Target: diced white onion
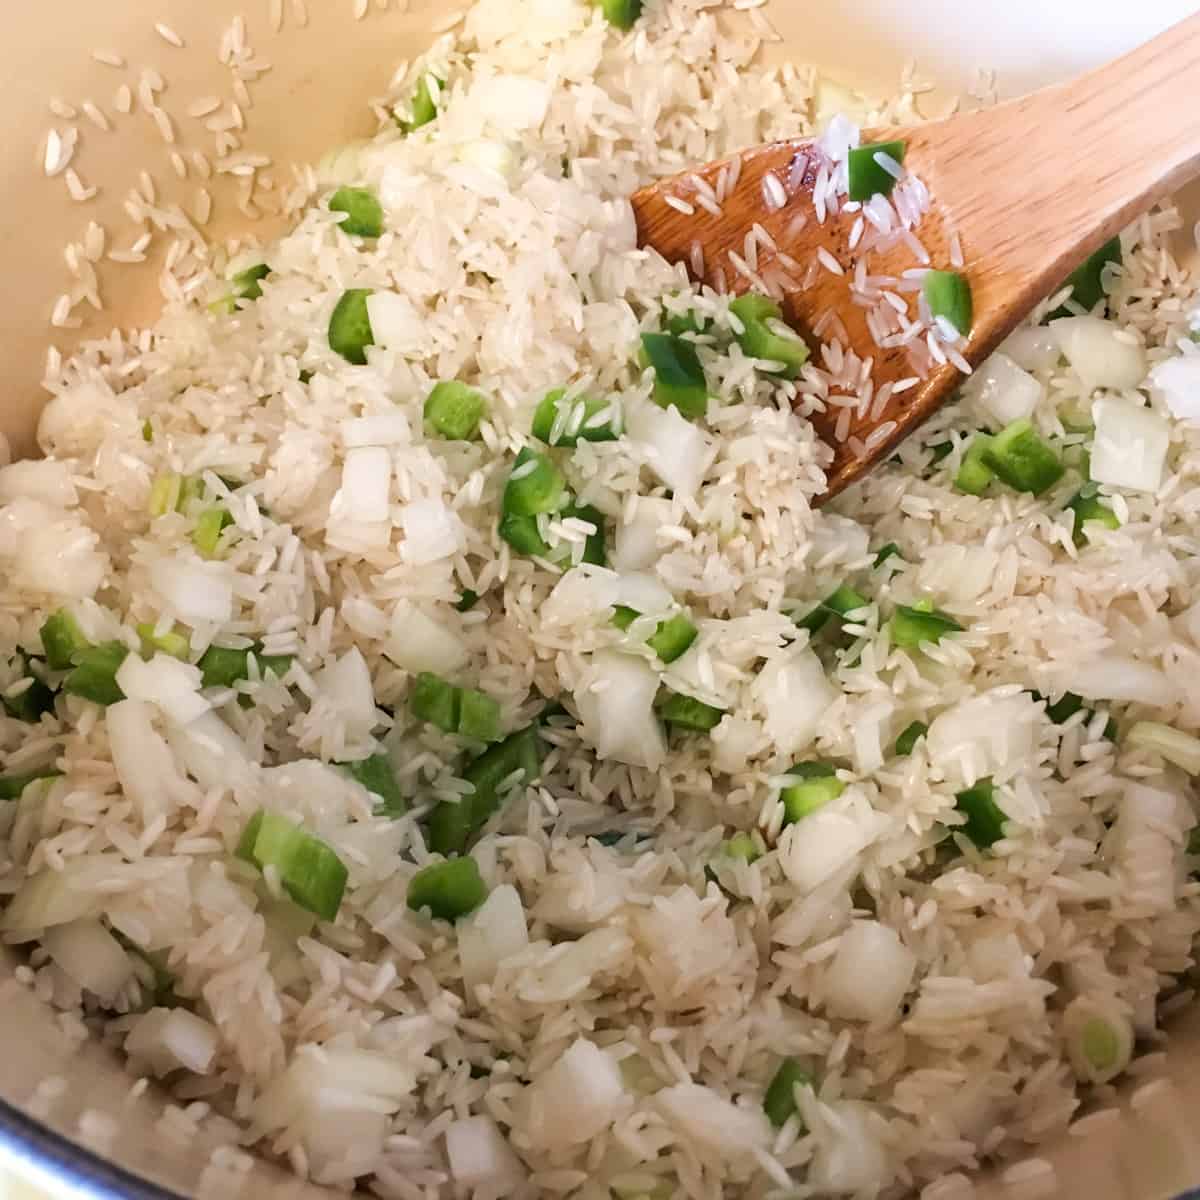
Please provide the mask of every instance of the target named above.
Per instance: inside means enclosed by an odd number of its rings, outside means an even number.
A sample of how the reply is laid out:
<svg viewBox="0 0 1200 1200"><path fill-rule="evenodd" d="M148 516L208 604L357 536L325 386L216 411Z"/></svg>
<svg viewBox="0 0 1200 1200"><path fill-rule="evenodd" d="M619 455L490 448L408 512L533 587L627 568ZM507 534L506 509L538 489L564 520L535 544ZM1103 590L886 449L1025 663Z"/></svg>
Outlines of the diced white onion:
<svg viewBox="0 0 1200 1200"><path fill-rule="evenodd" d="M133 976L134 968L130 957L107 929L97 919L85 918L49 929L43 937L43 946L58 966L81 987L110 1005Z"/></svg>
<svg viewBox="0 0 1200 1200"><path fill-rule="evenodd" d="M951 606L967 605L977 600L991 585L1000 557L996 551L982 545L962 545L946 543L925 548L918 572L918 585L921 590L937 596Z"/></svg>
<svg viewBox="0 0 1200 1200"><path fill-rule="evenodd" d="M599 758L657 770L666 757L666 742L653 708L660 684L659 675L641 658L613 651L602 651L594 654L574 697L583 728L583 736L594 745Z"/></svg>
<svg viewBox="0 0 1200 1200"><path fill-rule="evenodd" d="M1065 687L1089 699L1135 702L1162 707L1169 705L1175 699L1175 691L1164 672L1158 668L1130 657L1107 653L1089 663L1076 666L1070 673L1062 676Z"/></svg>
<svg viewBox="0 0 1200 1200"><path fill-rule="evenodd" d="M518 158L509 143L493 139L477 139L460 144L456 153L461 162L488 172L508 182L514 178L518 165Z"/></svg>
<svg viewBox="0 0 1200 1200"><path fill-rule="evenodd" d="M358 183L362 177L362 162L364 153L371 144L365 140L356 140L336 147L325 154L318 162L316 167L318 179L322 184L339 185L348 185Z"/></svg>
<svg viewBox="0 0 1200 1200"><path fill-rule="evenodd" d="M837 951L826 973L825 984L826 1002L831 1012L841 1017L874 1022L891 1020L897 1015L901 1002L911 983L916 966L916 956L904 945L894 930L876 921L865 920L854 922L841 937Z"/></svg>
<svg viewBox="0 0 1200 1200"><path fill-rule="evenodd" d="M711 1088L685 1081L663 1089L654 1096L654 1103L670 1123L698 1144L723 1156L736 1157L751 1155L758 1149L764 1149L770 1144L771 1130L763 1111L740 1107L725 1099Z"/></svg>
<svg viewBox="0 0 1200 1200"><path fill-rule="evenodd" d="M367 311L374 344L404 354L420 350L425 343L426 332L424 319L413 303L405 296L390 291L375 291L367 298Z"/></svg>
<svg viewBox="0 0 1200 1200"><path fill-rule="evenodd" d="M1046 325L1020 327L999 348L1020 367L1029 372L1050 370L1058 364L1061 354L1058 339Z"/></svg>
<svg viewBox="0 0 1200 1200"><path fill-rule="evenodd" d="M0 509L0 555L14 558L9 577L15 586L71 598L90 598L103 582L109 567L109 557L100 548L100 539L77 515L28 497L18 497Z"/></svg>
<svg viewBox="0 0 1200 1200"><path fill-rule="evenodd" d="M651 470L681 499L695 495L715 454L713 442L700 426L687 420L673 407L665 410L649 401L634 408L629 417L627 431L630 438L642 447Z"/></svg>
<svg viewBox="0 0 1200 1200"><path fill-rule="evenodd" d="M411 501L403 506L401 518L404 540L401 547L401 555L406 562L416 565L426 564L457 555L465 545L466 535L463 523L450 507L440 498Z"/></svg>
<svg viewBox="0 0 1200 1200"><path fill-rule="evenodd" d="M223 563L188 562L173 557L156 560L150 567L150 583L165 607L188 624L212 623L223 624L231 621L233 613L233 590L231 572Z"/></svg>
<svg viewBox="0 0 1200 1200"><path fill-rule="evenodd" d="M730 773L744 770L750 758L764 747L766 740L761 724L748 718L727 714L712 732L713 760L718 770Z"/></svg>
<svg viewBox="0 0 1200 1200"><path fill-rule="evenodd" d="M842 797L796 823L785 827L779 839L779 858L785 874L801 893L808 893L852 863L866 846L878 838L887 824L887 818L875 812L862 796L848 789Z"/></svg>
<svg viewBox="0 0 1200 1200"><path fill-rule="evenodd" d="M1169 359L1156 365L1150 373L1149 380L1151 394L1161 401L1176 418L1192 421L1200 420L1200 354L1187 354Z"/></svg>
<svg viewBox="0 0 1200 1200"><path fill-rule="evenodd" d="M869 1105L858 1101L840 1101L829 1105L824 1136L818 1139L807 1179L817 1195L876 1195L892 1174L887 1153L871 1126Z"/></svg>
<svg viewBox="0 0 1200 1200"><path fill-rule="evenodd" d="M366 524L386 523L390 517L390 488L392 472L391 455L385 447L372 446L352 449L347 452L342 471L341 484L330 505L330 523L345 521Z"/></svg>
<svg viewBox="0 0 1200 1200"><path fill-rule="evenodd" d="M758 710L762 713L764 730L781 756L792 756L811 744L824 714L841 694L826 676L821 662L811 650L805 648L777 654L766 663L753 683L751 691Z"/></svg>
<svg viewBox="0 0 1200 1200"><path fill-rule="evenodd" d="M571 626L585 621L610 618L610 611L619 601L620 581L616 573L606 569L589 566L574 567L564 573L542 605L539 616L550 625Z"/></svg>
<svg viewBox="0 0 1200 1200"><path fill-rule="evenodd" d="M853 736L855 765L860 772L869 773L879 769L884 763L883 736L895 707L889 702L883 701L859 712L853 723Z"/></svg>
<svg viewBox="0 0 1200 1200"><path fill-rule="evenodd" d="M173 725L168 728L168 743L179 761L203 788L244 786L251 777L253 765L248 749L239 735L216 713L210 710L184 727Z"/></svg>
<svg viewBox="0 0 1200 1200"><path fill-rule="evenodd" d="M441 674L451 674L465 664L469 656L461 638L408 601L399 601L393 610L390 635L383 646L384 654L403 669L413 673L428 671Z"/></svg>
<svg viewBox="0 0 1200 1200"><path fill-rule="evenodd" d="M451 1172L457 1184L468 1189L481 1189L491 1196L504 1196L517 1189L524 1180L526 1172L494 1119L484 1114L455 1121L446 1128L446 1150Z"/></svg>
<svg viewBox="0 0 1200 1200"><path fill-rule="evenodd" d="M210 710L210 704L200 693L202 674L198 667L159 652L148 663L132 652L125 659L115 676L118 685L128 700L142 700L155 705L170 719L180 725L186 725Z"/></svg>
<svg viewBox="0 0 1200 1200"><path fill-rule="evenodd" d="M1032 752L1037 712L1032 698L1025 694L1008 697L982 695L961 701L947 709L931 722L926 738L930 760L942 764L944 770L954 763L968 783L993 773L1011 762L1021 761Z"/></svg>
<svg viewBox="0 0 1200 1200"><path fill-rule="evenodd" d="M1160 487L1170 436L1167 420L1151 410L1131 401L1105 396L1094 403L1093 412L1096 430L1091 456L1090 474L1094 482L1154 493Z"/></svg>
<svg viewBox="0 0 1200 1200"><path fill-rule="evenodd" d="M625 1101L626 1093L619 1068L615 1060L582 1036L574 1042L556 1063L535 1079L528 1089L529 1123L547 1143L553 1146L567 1146L591 1140L613 1121Z"/></svg>
<svg viewBox="0 0 1200 1200"><path fill-rule="evenodd" d="M850 518L833 513L821 512L816 515L811 535L810 565L848 564L861 561L869 557L870 532L866 526Z"/></svg>
<svg viewBox="0 0 1200 1200"><path fill-rule="evenodd" d="M122 862L118 855L110 852L68 859L60 872L46 868L24 882L4 911L0 925L6 932L23 935L70 922L99 912L107 897L96 888L122 875Z"/></svg>
<svg viewBox="0 0 1200 1200"><path fill-rule="evenodd" d="M545 81L528 76L512 74L480 75L475 77L467 96L467 108L486 114L489 125L506 132L516 134L535 129L544 122L553 91Z"/></svg>
<svg viewBox="0 0 1200 1200"><path fill-rule="evenodd" d="M165 740L154 727L152 722L153 706L142 700L126 700L109 706L105 712L105 722L113 765L125 795L138 809L145 824L164 812L171 798L178 793L179 778L171 752Z"/></svg>
<svg viewBox="0 0 1200 1200"><path fill-rule="evenodd" d="M183 1008L153 1008L137 1019L126 1039L125 1050L130 1057L144 1063L154 1075L162 1076L181 1068L197 1074L207 1074L212 1068L218 1044L218 1030L210 1022Z"/></svg>
<svg viewBox="0 0 1200 1200"><path fill-rule="evenodd" d="M9 503L21 497L26 497L62 509L74 507L78 502L78 494L69 469L65 464L52 460L22 460L0 468L0 503Z"/></svg>
<svg viewBox="0 0 1200 1200"><path fill-rule="evenodd" d="M1146 353L1140 345L1126 340L1116 325L1102 318L1089 315L1063 318L1051 322L1049 327L1055 337L1064 356L1087 390L1107 388L1119 390L1137 387L1146 378Z"/></svg>
<svg viewBox="0 0 1200 1200"><path fill-rule="evenodd" d="M622 574L618 577L618 588L617 603L630 608L643 615L653 616L665 613L674 606L674 596L656 576L648 573L631 572Z"/></svg>
<svg viewBox="0 0 1200 1200"><path fill-rule="evenodd" d="M660 556L658 541L658 530L673 523L674 512L672 502L663 498L643 498L638 500L633 520L628 523L618 523L615 530L612 560L613 566L620 571L641 571L652 567Z"/></svg>
<svg viewBox="0 0 1200 1200"><path fill-rule="evenodd" d="M346 725L348 734L353 737L367 735L377 722L370 670L360 649L353 647L338 659L318 672L314 677L323 694L332 704Z"/></svg>
<svg viewBox="0 0 1200 1200"><path fill-rule="evenodd" d="M970 398L1003 425L1031 416L1046 391L1041 383L1004 353L995 352L973 374L964 390Z"/></svg>
<svg viewBox="0 0 1200 1200"><path fill-rule="evenodd" d="M1200 775L1200 738L1182 732L1164 724L1152 722L1138 722L1125 734L1124 741L1125 746L1150 750L1192 775Z"/></svg>
<svg viewBox="0 0 1200 1200"><path fill-rule="evenodd" d="M490 983L500 963L525 948L529 942L525 914L520 896L512 885L505 884L494 889L480 909L457 925L457 939L464 982L469 990L481 983Z"/></svg>

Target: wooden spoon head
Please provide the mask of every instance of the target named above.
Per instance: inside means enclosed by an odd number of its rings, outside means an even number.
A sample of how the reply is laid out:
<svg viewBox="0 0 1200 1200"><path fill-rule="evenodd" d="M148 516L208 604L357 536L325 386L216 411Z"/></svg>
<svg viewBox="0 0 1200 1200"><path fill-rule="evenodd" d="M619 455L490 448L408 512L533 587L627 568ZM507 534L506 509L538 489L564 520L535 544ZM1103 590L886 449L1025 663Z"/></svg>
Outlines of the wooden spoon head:
<svg viewBox="0 0 1200 1200"><path fill-rule="evenodd" d="M919 333L904 343L899 309L912 321L917 318L920 281L913 273L927 266L951 269L950 234L936 209L929 207L912 233L870 253L867 273L853 273L854 248L871 228L861 211L818 216L813 195L829 165L823 151L810 139L765 145L655 183L632 196L640 241L672 261L688 263L693 276L723 292L765 291L780 301L787 320L807 338L818 364L838 377L823 411L811 413L817 433L834 451L824 500L839 492L892 450L945 401L962 377L954 365L931 354L928 338ZM970 338L955 349L973 365L999 340L977 322ZM897 139L911 142L913 130L866 133L863 144ZM704 206L705 192L698 179L722 198L718 215ZM695 208L691 215L671 205L669 196ZM755 253L747 255L747 234L754 236ZM767 236L751 235L757 225Z"/></svg>

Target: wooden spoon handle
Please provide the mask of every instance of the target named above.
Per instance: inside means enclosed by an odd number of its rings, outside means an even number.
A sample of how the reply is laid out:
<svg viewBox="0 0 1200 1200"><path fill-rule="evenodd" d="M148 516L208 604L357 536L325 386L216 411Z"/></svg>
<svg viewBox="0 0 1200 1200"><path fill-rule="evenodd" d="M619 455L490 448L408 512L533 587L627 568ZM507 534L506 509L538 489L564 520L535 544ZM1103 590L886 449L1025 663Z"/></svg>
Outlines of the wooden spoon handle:
<svg viewBox="0 0 1200 1200"><path fill-rule="evenodd" d="M986 270L1003 269L1009 287L1020 277L1023 295L1012 300L1027 307L1060 282L1083 259L1135 217L1200 170L1200 126L1193 98L1200 96L1200 17L1197 13L1122 58L1073 81L990 109L928 127L929 150L914 153L939 205L949 205L949 216L961 233L970 259ZM926 136L919 127L909 135L920 143Z"/></svg>

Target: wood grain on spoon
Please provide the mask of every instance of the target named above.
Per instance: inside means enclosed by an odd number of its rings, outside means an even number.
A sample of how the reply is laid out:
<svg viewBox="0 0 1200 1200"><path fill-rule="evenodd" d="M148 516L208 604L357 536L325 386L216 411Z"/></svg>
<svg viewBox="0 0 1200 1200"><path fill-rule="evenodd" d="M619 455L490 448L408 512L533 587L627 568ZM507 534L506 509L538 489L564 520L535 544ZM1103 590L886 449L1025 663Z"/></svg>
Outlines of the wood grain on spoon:
<svg viewBox="0 0 1200 1200"><path fill-rule="evenodd" d="M866 131L862 142L906 141L905 166L929 188L933 204L915 231L935 268L950 269L950 236L959 236L974 299L974 325L962 353L974 367L1088 256L1136 216L1200 171L1200 125L1194 101L1200 94L1200 13L1117 61L1078 79L986 110L912 127ZM854 216L843 214L816 221L812 199L821 153L810 140L765 144L740 155L740 175L715 216L700 206L689 216L666 203L668 194L692 202L698 191L693 174L714 188L727 159L658 182L632 196L641 244L652 246L671 261L690 262L696 241L703 249L706 282L716 285L718 269L732 292L751 288L728 255L742 255L746 236L758 222L782 252L800 263L800 275L823 247L847 269ZM891 399L881 412L856 413L845 441L834 438L837 408L812 417L819 433L835 449L825 497L837 493L883 457L945 401L962 377L952 365L935 365L919 383ZM871 362L876 389L914 376L906 348L879 349L867 328L865 309L850 300L850 279L822 268L808 287L782 286L784 314L802 332L829 326L834 311L847 332L846 346ZM920 264L904 243L870 257L871 275L895 276ZM763 178L769 170L783 186L788 201L774 211L764 200ZM757 274L779 283L778 255L759 245Z"/></svg>

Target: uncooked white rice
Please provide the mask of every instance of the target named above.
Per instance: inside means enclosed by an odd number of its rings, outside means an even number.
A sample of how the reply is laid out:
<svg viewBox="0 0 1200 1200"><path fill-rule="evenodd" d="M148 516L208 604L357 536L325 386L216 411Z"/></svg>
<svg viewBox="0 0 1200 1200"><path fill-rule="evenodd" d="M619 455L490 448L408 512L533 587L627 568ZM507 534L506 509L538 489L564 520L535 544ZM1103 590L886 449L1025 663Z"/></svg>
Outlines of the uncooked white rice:
<svg viewBox="0 0 1200 1200"><path fill-rule="evenodd" d="M1200 636L1192 545L1200 440L1144 376L1177 358L1197 303L1195 280L1170 256L1171 208L1128 230L1102 330L1142 364L1142 376L1101 394L1163 423L1166 461L1161 488L1101 488L1119 525L1076 545L1068 508L1078 471L1038 499L997 486L978 498L952 487L973 434L997 427L986 377L835 505L815 512L828 454L801 413L839 409L835 436L863 452L889 438L893 421L859 439L852 422L920 384L920 373L877 389L832 310L815 326L822 353L783 383L739 350L724 271L691 247L692 274L636 247L627 194L651 179L740 148L690 119L699 98L750 143L811 130L810 73L751 70L704 0L669 0L622 40L581 5L560 30L530 29L528 5L487 1L396 82L401 105L424 70L447 79L436 125L407 139L388 121L374 142L326 159L291 232L262 252L206 255L182 211L161 208L148 173L126 205L169 236L166 312L155 328L49 357L42 465L1 468L0 696L29 698L44 618L66 606L94 643L185 634L193 662L211 646L296 656L279 678L251 656L244 679L198 691L200 674L160 653L134 697L106 708L63 694L37 726L0 716L4 771L60 771L0 810L4 936L36 947L21 977L82 1037L82 1015L142 1073L175 1071L161 1133L184 1144L202 1123L235 1117L247 1142L325 1183L363 1182L386 1199L452 1194L463 1140L496 1156L483 1190L587 1196L824 1194L958 1196L980 1158L1014 1159L1003 1178L1026 1188L1051 1177L1029 1146L1071 1128L1089 1084L1149 1068L1163 1010L1191 963L1200 913L1186 842L1195 818L1180 770L1124 737L1139 719L1197 731ZM464 977L472 926L434 923L406 908L408 881L430 858L427 818L435 803L464 803L463 743L409 711L413 674L436 659L442 673L497 700L506 731L530 726L550 698L538 785L505 771L501 810L471 851L492 896L515 898L521 932L506 954ZM580 564L594 515L536 515L558 561L520 556L497 536L498 505L513 464L544 394L566 387L550 440L621 417L625 437L554 451L574 494L601 513L617 572ZM847 276L883 339L968 366L918 299L925 271L871 275L869 249L887 235L929 264L917 231L931 198L909 175L892 196L849 209L860 247ZM319 833L350 871L337 922L315 922L284 898L281 878L232 856L249 817L266 804ZM667 427L632 352L640 335L691 309L711 400L704 418ZM1079 363L1037 356L1018 334L1005 351L1033 384L1029 416L1044 440L1077 454L1095 390ZM667 596L695 622L696 645L667 665L646 648L661 613L612 625L616 586ZM433 382L456 377L481 392L490 407L477 442L445 442L423 428L422 408ZM349 366L328 347L329 313L347 286L386 299L365 366ZM775 261L810 287L821 269L847 274L826 250L802 264L757 225L730 267L756 288L778 291ZM385 237L350 240L323 204L339 183L374 188L384 206ZM781 795L797 758L835 766L843 793L791 825ZM712 732L660 738L649 708L660 685L725 712ZM1008 825L986 853L966 837L956 794L986 775ZM105 945L124 973L111 995L84 991L58 924ZM110 236L94 223L68 257L79 287L54 303L53 324L74 325ZM385 817L340 764L386 753L409 811ZM894 614L923 600L938 605L962 631L922 647L896 645ZM766 1123L762 1096L785 1055L810 1076L781 1130ZM1119 1045L1102 1068L1080 1058L1079 1023L1098 1012ZM844 163L821 162L812 211L833 220L846 196ZM268 162L229 141L241 100L217 136L218 170L252 176ZM794 623L846 583L862 595L810 640ZM206 499L149 511L156 479L203 477ZM692 174L695 206L717 215L742 170L736 157L713 188ZM232 521L207 559L193 538L203 508L222 506ZM229 305L230 277L269 262L260 297ZM1083 712L1056 723L1033 691L1084 693ZM86 194L60 132L42 166ZM887 973L863 937L899 962L900 990L876 1009ZM141 101L169 143L174 130L145 74ZM753 863L721 851L735 830L762 839ZM229 64L248 54L238 21L220 47ZM154 991L164 970L186 1006L168 1010ZM138 261L152 245L148 231L107 259ZM48 881L57 888L55 920L29 896ZM894 742L916 720L929 728L907 755ZM561 79L605 95L602 116ZM912 100L855 118L885 125ZM213 201L200 189L189 208L202 226ZM155 1031L169 1017L187 1027L181 1042ZM102 1142L112 1130L93 1115L84 1132ZM231 1145L214 1166L248 1167ZM521 161L503 152L520 121ZM586 397L614 398L588 419Z"/></svg>

